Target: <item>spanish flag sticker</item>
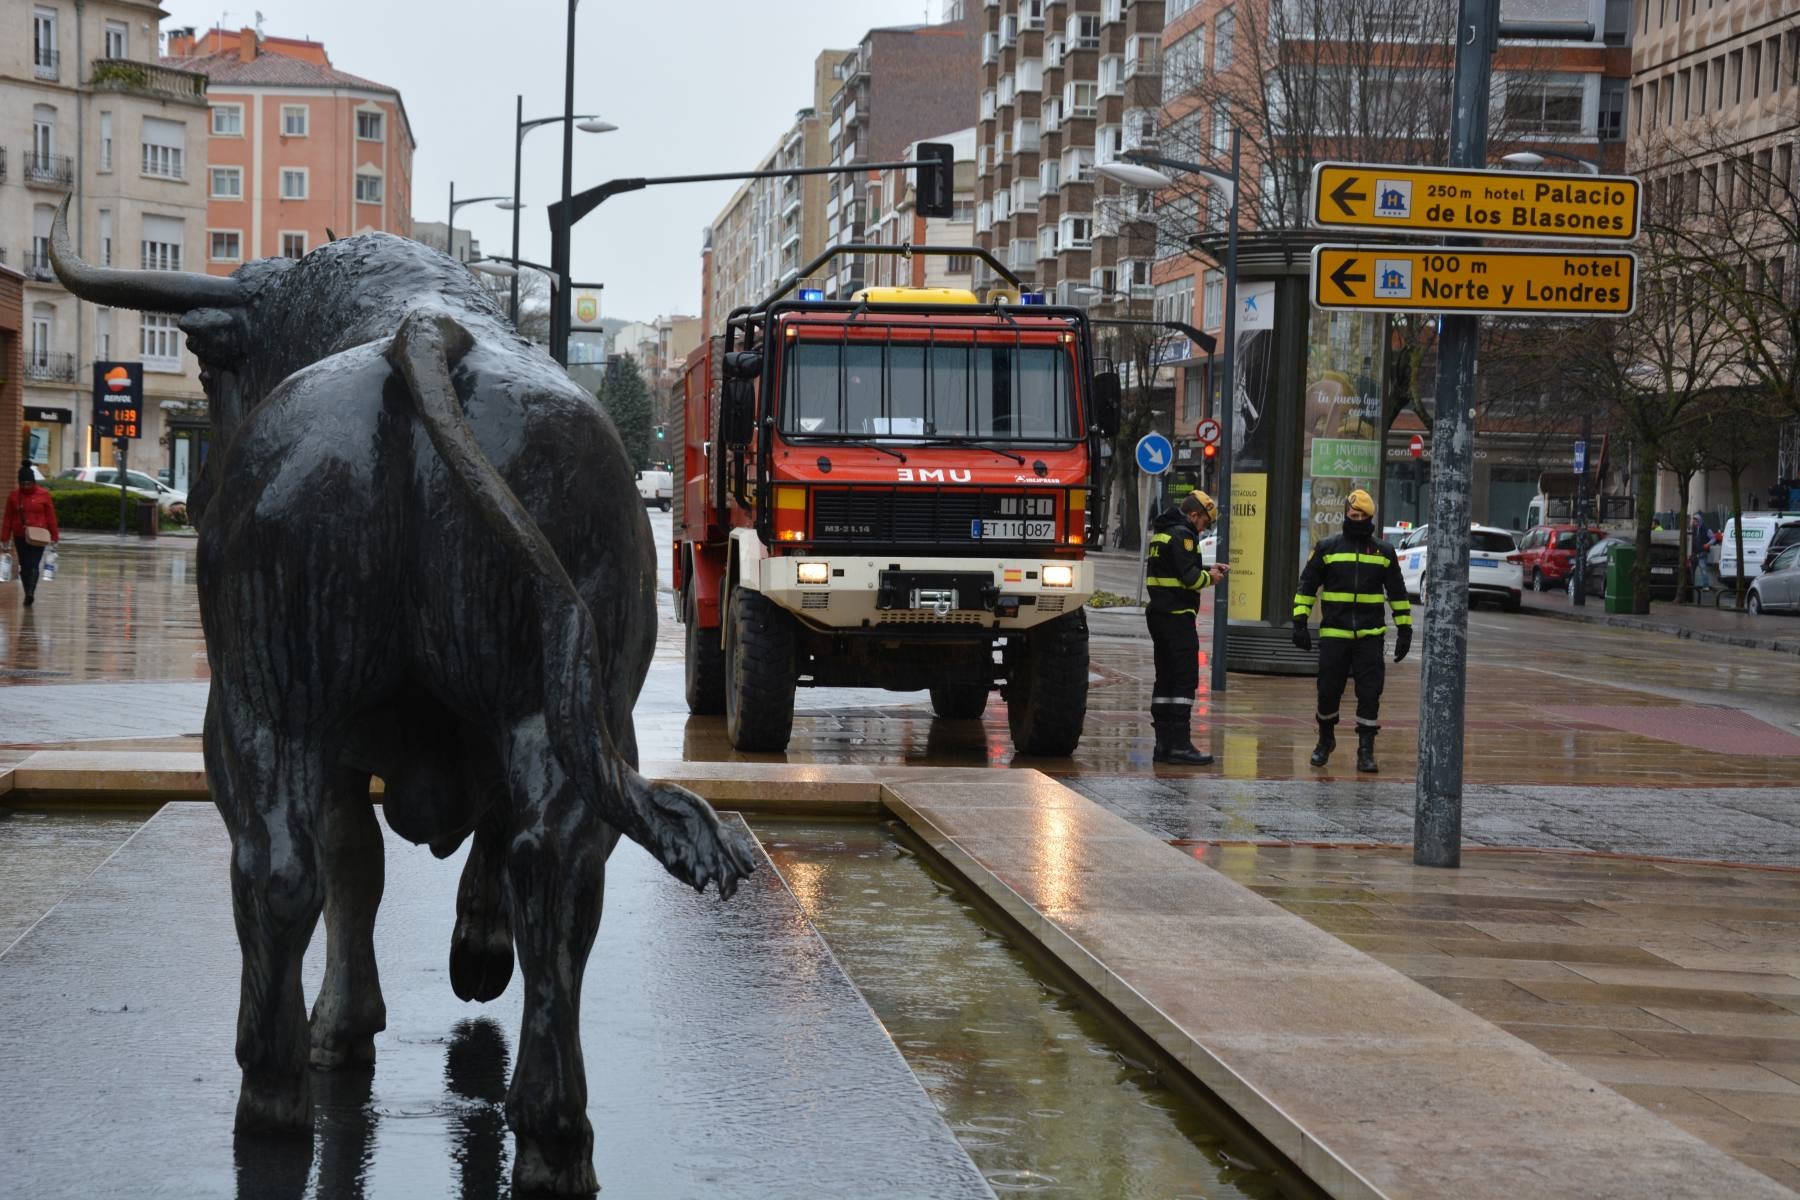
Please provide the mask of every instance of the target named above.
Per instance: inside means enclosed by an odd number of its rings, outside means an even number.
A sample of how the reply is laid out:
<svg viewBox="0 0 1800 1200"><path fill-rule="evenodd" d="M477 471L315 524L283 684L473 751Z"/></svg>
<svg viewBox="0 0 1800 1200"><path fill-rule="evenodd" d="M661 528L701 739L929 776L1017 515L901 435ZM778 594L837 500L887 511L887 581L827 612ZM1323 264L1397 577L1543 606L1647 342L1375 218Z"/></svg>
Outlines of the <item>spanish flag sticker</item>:
<svg viewBox="0 0 1800 1200"><path fill-rule="evenodd" d="M1021 568L1007 568L1003 570L1003 582L1010 583L1015 583L1022 582L1023 576L1023 572Z"/></svg>

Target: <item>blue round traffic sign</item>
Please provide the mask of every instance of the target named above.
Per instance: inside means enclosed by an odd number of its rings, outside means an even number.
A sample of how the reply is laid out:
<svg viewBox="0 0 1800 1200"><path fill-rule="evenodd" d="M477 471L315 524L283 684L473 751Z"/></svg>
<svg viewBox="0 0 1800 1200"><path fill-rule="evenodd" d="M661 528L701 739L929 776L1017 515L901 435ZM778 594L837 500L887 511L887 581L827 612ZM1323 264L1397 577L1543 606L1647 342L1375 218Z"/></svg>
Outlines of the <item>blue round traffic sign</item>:
<svg viewBox="0 0 1800 1200"><path fill-rule="evenodd" d="M1174 460L1173 448L1168 438L1156 431L1142 437L1137 444L1135 455L1137 464L1143 472L1153 475L1159 475L1169 470Z"/></svg>

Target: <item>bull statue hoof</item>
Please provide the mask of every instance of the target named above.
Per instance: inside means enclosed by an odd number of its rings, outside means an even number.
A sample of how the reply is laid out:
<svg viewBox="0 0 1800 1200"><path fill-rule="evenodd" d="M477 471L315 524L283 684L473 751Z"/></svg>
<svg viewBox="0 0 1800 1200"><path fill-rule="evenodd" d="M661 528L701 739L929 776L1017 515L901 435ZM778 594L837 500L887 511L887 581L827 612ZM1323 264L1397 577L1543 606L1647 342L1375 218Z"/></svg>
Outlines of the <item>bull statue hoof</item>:
<svg viewBox="0 0 1800 1200"><path fill-rule="evenodd" d="M377 1059L373 1035L338 1035L334 1036L315 1037L310 1050L310 1063L315 1068L326 1070L355 1069L372 1069Z"/></svg>
<svg viewBox="0 0 1800 1200"><path fill-rule="evenodd" d="M284 1136L310 1136L312 1125L312 1104L307 1078L303 1075L296 1079L278 1080L254 1078L246 1073L240 1090L234 1125L234 1133L241 1136L273 1135Z"/></svg>
<svg viewBox="0 0 1800 1200"><path fill-rule="evenodd" d="M593 1139L591 1130L585 1134L565 1138L539 1137L518 1133L512 1187L515 1196L541 1195L574 1196L592 1195L601 1189L592 1163Z"/></svg>
<svg viewBox="0 0 1800 1200"><path fill-rule="evenodd" d="M459 922L451 947L449 969L452 988L458 998L467 1002L486 1002L494 1000L505 992L514 971L514 954L509 931L502 918L499 928L480 928L474 918Z"/></svg>

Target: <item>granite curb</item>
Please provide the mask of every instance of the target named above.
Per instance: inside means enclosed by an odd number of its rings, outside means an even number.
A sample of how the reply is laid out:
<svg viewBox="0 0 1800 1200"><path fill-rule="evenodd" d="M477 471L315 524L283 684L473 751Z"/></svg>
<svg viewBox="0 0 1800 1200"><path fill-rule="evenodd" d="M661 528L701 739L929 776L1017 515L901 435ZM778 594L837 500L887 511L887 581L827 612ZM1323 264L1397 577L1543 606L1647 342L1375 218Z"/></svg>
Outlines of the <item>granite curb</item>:
<svg viewBox="0 0 1800 1200"><path fill-rule="evenodd" d="M1571 622L1650 632L1693 641L1800 655L1800 635L1790 638L1762 638L1725 632L1699 629L1673 622L1643 619L1612 614L1578 612L1540 607L1526 604L1519 611L1523 614Z"/></svg>

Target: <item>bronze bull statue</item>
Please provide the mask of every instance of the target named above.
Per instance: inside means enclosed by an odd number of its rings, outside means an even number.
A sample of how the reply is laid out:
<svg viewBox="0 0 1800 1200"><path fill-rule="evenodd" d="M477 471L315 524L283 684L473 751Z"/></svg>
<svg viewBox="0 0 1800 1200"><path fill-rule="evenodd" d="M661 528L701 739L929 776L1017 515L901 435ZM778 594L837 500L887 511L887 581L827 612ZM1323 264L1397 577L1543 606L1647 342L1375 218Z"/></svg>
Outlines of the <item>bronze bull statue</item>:
<svg viewBox="0 0 1800 1200"><path fill-rule="evenodd" d="M492 1000L511 980L515 947L524 978L524 1014L505 1114L516 1136L515 1190L579 1195L597 1190L578 1017L583 971L601 919L605 863L621 832L642 844L678 879L728 898L756 860L698 795L639 775L632 710L652 658L656 619L653 539L620 438L593 398L515 331L460 264L413 241L377 232L327 243L302 258L251 261L231 276L105 269L82 262L68 240L65 203L52 231L52 263L69 290L97 304L179 314L212 407L212 448L191 506L200 526L197 586L212 680L203 736L208 784L232 839L230 878L242 968L236 1053L243 1072L235 1128L242 1135L311 1129L308 1069L370 1068L385 1015L371 936L383 887L383 841L370 800L371 776L380 777L388 827L443 858L473 836L460 884L450 959L451 986L463 1000ZM308 1022L301 960L322 912L328 967Z"/></svg>

